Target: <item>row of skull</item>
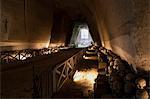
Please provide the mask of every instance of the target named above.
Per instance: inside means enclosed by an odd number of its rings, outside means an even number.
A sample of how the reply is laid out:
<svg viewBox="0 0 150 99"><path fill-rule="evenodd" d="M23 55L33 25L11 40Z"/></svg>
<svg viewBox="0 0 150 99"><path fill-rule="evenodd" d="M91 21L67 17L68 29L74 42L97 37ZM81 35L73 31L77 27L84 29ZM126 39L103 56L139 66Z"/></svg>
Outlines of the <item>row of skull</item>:
<svg viewBox="0 0 150 99"><path fill-rule="evenodd" d="M136 98L141 99L148 99L149 96L147 90L145 90L146 84L146 80L144 78L140 77L136 77L136 76L135 72L132 71L130 67L130 65L126 64L124 64L123 60L117 55L111 51L106 49L102 47L100 48L99 49L99 53L101 53L107 56L107 60L108 60L107 62L105 61L107 65L106 64L105 70L107 75L105 76L109 75L108 77L108 81L113 94L118 95L118 96L123 94L123 90L122 92L123 89L126 94L130 94L135 93L132 91L135 91ZM100 54L99 56L101 56Z"/></svg>

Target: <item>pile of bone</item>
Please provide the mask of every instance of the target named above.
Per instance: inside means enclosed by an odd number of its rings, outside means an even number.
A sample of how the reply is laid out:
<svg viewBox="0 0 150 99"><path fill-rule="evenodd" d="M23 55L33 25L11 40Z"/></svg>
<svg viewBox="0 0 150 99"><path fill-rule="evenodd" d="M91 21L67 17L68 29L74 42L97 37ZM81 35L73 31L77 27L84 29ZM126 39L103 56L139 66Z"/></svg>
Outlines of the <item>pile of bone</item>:
<svg viewBox="0 0 150 99"><path fill-rule="evenodd" d="M145 78L141 76L140 78L139 75L135 73L134 68L133 70L132 65L129 65L126 61L121 59L118 55L115 54L111 51L101 47L100 49L99 47L99 62L103 62L106 63L105 70L105 74L103 74L99 73L99 74L96 80L95 79L94 92L94 96L97 98L101 98L101 97L109 94L110 95L111 93L111 96L120 98L143 99L148 99L149 97L147 90L148 87L146 83L147 83ZM101 72L100 70L99 72Z"/></svg>

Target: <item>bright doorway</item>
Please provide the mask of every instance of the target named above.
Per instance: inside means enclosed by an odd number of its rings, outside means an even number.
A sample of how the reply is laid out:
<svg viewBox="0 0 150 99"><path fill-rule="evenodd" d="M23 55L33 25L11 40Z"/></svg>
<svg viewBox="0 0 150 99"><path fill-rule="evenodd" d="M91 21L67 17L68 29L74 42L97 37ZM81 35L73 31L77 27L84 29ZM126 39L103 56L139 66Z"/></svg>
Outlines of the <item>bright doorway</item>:
<svg viewBox="0 0 150 99"><path fill-rule="evenodd" d="M94 42L89 31L89 30L88 26L84 24L84 25L79 24L75 24L73 31L72 37L70 43L70 47L81 48L87 47L91 45L92 43L93 42Z"/></svg>

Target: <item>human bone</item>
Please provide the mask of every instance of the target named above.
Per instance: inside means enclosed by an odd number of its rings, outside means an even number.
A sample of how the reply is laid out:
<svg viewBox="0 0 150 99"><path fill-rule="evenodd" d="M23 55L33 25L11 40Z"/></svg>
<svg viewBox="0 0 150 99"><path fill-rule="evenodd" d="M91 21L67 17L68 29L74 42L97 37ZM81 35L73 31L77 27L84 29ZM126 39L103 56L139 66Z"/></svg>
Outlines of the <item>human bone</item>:
<svg viewBox="0 0 150 99"><path fill-rule="evenodd" d="M147 91L143 89L139 89L138 91L137 89L136 95L136 99L149 99L149 96Z"/></svg>
<svg viewBox="0 0 150 99"><path fill-rule="evenodd" d="M137 88L141 89L145 89L143 88L146 87L146 80L142 78L138 78L138 80L137 78L135 82L137 86Z"/></svg>

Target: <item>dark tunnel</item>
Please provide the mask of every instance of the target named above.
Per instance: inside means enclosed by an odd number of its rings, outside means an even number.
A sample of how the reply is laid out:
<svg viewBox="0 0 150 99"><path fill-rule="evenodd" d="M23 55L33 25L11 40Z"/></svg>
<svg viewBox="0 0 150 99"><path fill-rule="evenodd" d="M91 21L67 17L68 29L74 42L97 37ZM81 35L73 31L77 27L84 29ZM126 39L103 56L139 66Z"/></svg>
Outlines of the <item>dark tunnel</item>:
<svg viewBox="0 0 150 99"><path fill-rule="evenodd" d="M147 99L150 95L150 77L149 79L150 71L150 0L0 0L0 77L1 86L0 88L1 98L120 98Z"/></svg>

